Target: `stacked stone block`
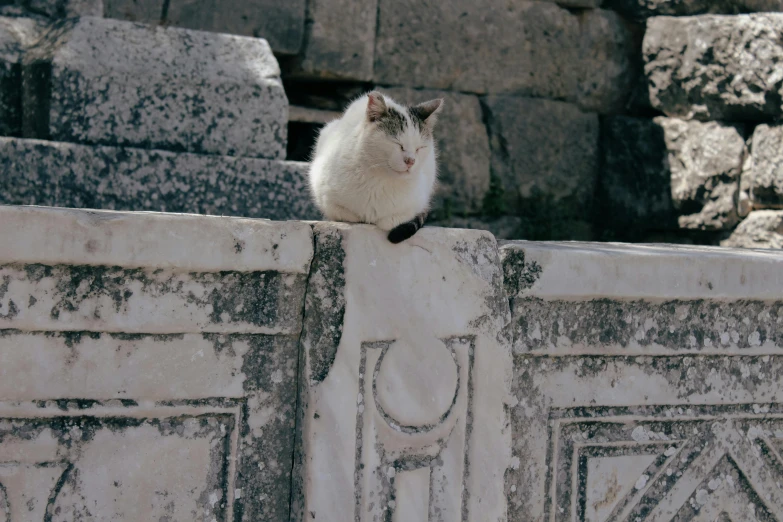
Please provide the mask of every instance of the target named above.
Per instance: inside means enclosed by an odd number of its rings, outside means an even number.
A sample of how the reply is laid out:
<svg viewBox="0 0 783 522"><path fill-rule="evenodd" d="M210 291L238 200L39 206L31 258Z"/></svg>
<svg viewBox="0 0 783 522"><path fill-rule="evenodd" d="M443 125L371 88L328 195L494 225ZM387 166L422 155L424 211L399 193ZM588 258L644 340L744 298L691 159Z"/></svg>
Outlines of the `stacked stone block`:
<svg viewBox="0 0 783 522"><path fill-rule="evenodd" d="M85 16L50 22L23 17L1 19L0 34L4 47L2 105L4 138L0 138L0 160L4 172L0 204L30 204L107 209L206 213L280 219L310 219L319 217L309 199L305 164L284 161L288 104L277 63L267 42L263 39L158 26Z"/></svg>

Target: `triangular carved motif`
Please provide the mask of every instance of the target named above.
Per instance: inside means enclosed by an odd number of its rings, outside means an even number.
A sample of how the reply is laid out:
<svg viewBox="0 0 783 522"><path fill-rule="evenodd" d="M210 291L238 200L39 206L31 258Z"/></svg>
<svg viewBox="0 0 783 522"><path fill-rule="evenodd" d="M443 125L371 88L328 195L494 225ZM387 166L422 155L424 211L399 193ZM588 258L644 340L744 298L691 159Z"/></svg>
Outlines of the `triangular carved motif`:
<svg viewBox="0 0 783 522"><path fill-rule="evenodd" d="M584 518L585 522L606 522L615 507L632 491L638 486L642 487L650 479L644 472L656 459L656 455L644 455L620 456L593 458L589 459L587 465L587 488Z"/></svg>

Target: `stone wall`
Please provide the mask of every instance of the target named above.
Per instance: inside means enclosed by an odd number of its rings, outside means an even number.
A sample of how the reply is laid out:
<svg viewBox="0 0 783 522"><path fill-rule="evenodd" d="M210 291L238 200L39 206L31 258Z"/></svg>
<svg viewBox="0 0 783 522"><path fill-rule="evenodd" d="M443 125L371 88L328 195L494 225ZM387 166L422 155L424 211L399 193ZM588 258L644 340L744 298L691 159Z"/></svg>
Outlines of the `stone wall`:
<svg viewBox="0 0 783 522"><path fill-rule="evenodd" d="M6 0L0 12L18 18L0 23L5 86L20 79L23 49L37 41L35 25L81 14L213 32L213 37L190 31L167 30L138 47L138 30L106 21L76 26L81 43L44 45L27 58L30 78L25 104L29 128L23 133L19 94L4 86L0 106L2 135L82 143L273 159L307 160L319 128L358 94L374 86L406 102L439 96L448 100L438 132L442 182L431 214L434 224L491 230L500 238L610 240L771 247L781 244L783 199L780 119L783 103L779 35L783 18L782 0L537 0L507 1L293 0ZM254 217L312 218L318 214L298 201L293 212L261 212L238 190L234 206L195 201L189 205L160 205L157 209L238 213ZM286 117L280 84L248 102L248 92L265 90L247 79L247 55L265 56L254 65L281 79L291 106ZM51 78L35 78L63 53L80 53L82 64L68 63ZM120 60L124 71L146 66L138 90L115 70ZM149 64L144 60L152 49L181 49L185 61L169 61L158 53ZM194 96L174 97L195 73L206 78ZM276 73L265 45L216 33L265 38L282 67ZM110 208L155 209L155 201L137 207L124 195ZM144 102L151 91L160 97L138 114L126 109ZM230 59L218 67L207 66L222 48ZM289 182L280 192L265 185L273 200L288 194ZM201 113L200 121L177 121L178 115ZM71 82L78 74L83 83L57 86L56 81ZM79 112L88 104L95 106L87 119ZM181 45L192 38L198 44L189 51ZM104 91L99 77L110 83L114 92ZM38 200L15 198L8 203L30 203ZM67 100L58 96L47 96L68 89Z"/></svg>
<svg viewBox="0 0 783 522"><path fill-rule="evenodd" d="M391 245L375 227L186 215L0 206L0 512L5 520L82 520L324 521L347 520L437 521L772 520L782 520L783 391L779 377L783 363L783 257L780 253L696 247L662 247L588 243L497 242L488 232L426 228L405 244Z"/></svg>

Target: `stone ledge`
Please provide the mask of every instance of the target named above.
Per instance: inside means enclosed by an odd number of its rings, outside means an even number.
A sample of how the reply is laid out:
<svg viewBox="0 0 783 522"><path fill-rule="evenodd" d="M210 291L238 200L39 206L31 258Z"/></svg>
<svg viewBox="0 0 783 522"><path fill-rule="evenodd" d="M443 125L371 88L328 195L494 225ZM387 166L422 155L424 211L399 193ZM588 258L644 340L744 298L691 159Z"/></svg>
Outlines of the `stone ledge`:
<svg viewBox="0 0 783 522"><path fill-rule="evenodd" d="M139 24L92 17L85 17L56 23L38 44L27 52L23 60L24 137L90 144L135 146L180 151L277 159L283 157L286 141L287 101L280 78L280 68L267 42L261 39Z"/></svg>
<svg viewBox="0 0 783 522"><path fill-rule="evenodd" d="M293 219L315 219L321 216L310 199L307 178L308 164L304 163L194 154L129 148L77 145L59 142L0 138L0 166L5 174L0 180L0 204L42 205L63 207L134 211L162 211L237 216L282 220Z"/></svg>

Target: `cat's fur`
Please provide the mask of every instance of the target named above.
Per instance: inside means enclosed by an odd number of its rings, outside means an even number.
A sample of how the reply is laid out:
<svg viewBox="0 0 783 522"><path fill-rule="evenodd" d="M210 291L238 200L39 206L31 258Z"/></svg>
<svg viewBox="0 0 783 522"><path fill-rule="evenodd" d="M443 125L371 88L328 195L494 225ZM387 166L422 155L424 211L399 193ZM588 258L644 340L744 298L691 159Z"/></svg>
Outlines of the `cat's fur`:
<svg viewBox="0 0 783 522"><path fill-rule="evenodd" d="M396 244L410 237L423 226L436 183L437 159L433 130L444 100L438 99L410 107L399 104L389 97L374 91L359 98L350 105L340 119L332 121L320 131L309 173L311 190L317 206L328 220L375 224L384 231L389 231L389 240Z"/></svg>

